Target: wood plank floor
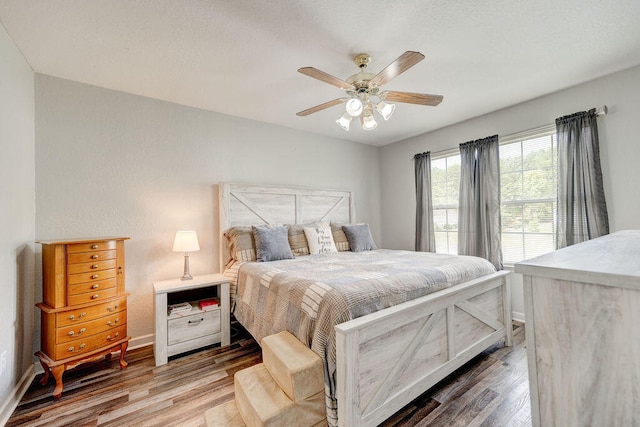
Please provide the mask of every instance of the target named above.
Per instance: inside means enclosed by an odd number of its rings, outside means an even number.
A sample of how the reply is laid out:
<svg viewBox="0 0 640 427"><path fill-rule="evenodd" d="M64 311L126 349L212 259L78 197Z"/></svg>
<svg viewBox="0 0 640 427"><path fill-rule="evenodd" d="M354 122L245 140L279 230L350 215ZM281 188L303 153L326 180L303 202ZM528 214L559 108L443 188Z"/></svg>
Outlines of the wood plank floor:
<svg viewBox="0 0 640 427"><path fill-rule="evenodd" d="M260 348L237 323L232 325L238 332L229 348L212 347L171 360L167 365L155 367L152 346L129 351L126 358L130 366L121 372L116 358L81 366L64 374L64 394L57 402L52 398L53 382L44 387L39 384L40 375L33 382L6 426L204 426L203 414L207 409L233 399L233 376L236 371L261 362ZM524 328L523 324L514 324L514 345L511 349L499 345L492 347L408 405L384 423L384 427L395 426L531 426Z"/></svg>

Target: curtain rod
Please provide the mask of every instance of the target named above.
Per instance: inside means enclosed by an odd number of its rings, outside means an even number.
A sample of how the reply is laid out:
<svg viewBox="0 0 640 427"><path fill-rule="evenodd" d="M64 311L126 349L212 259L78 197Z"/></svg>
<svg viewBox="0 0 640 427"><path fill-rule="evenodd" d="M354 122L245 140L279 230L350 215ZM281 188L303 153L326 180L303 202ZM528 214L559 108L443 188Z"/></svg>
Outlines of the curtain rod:
<svg viewBox="0 0 640 427"><path fill-rule="evenodd" d="M500 136L500 140L507 139L511 139L515 136L519 134L529 133L536 130L541 129L548 127L555 126L555 123L552 123L544 125L538 127L527 130L514 133L508 135ZM608 114L608 108L606 104L601 107L596 109L596 116L603 116ZM451 152L458 149L458 147L453 147L455 148L450 148L433 152L430 152L432 156L436 155L436 156L444 153ZM411 157L410 160L414 160L414 157Z"/></svg>

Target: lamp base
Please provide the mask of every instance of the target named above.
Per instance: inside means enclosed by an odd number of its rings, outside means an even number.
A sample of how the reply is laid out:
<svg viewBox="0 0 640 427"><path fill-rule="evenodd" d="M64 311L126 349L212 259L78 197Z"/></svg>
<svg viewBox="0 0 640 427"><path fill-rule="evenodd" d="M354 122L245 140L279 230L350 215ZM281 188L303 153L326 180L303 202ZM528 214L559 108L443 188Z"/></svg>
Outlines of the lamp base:
<svg viewBox="0 0 640 427"><path fill-rule="evenodd" d="M189 267L189 254L185 253L184 267L184 271L183 276L179 279L182 280L192 280L193 278L194 277L190 274Z"/></svg>

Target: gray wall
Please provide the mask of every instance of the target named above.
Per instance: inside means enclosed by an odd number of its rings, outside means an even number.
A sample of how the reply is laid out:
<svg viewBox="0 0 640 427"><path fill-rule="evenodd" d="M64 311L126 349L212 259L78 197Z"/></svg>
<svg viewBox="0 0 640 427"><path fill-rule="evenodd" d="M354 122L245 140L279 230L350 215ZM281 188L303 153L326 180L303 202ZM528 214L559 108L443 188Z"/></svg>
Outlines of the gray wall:
<svg viewBox="0 0 640 427"><path fill-rule="evenodd" d="M379 150L375 147L317 136L294 130L36 74L35 85L36 111L36 238L45 239L119 235L132 237L125 243L126 263L126 289L131 293L128 304L129 333L134 339L133 345L151 342L154 329L152 281L180 277L183 267L183 255L171 252L175 230L195 229L202 249L190 255L190 264L193 275L221 271L218 262L218 219L217 182L224 181L354 190L356 199L356 212L359 220L369 222L376 241L381 243L381 224ZM40 288L36 286L36 297L40 298Z"/></svg>
<svg viewBox="0 0 640 427"><path fill-rule="evenodd" d="M463 142L495 134L506 135L554 122L557 117L606 104L609 108L609 115L598 118L602 166L611 230L640 229L640 168L637 163L640 156L640 66L589 82L493 113L381 148L382 204L382 238L387 248L408 249L413 248L415 224L415 189L412 156L416 153L429 150L433 152L456 147ZM514 288L514 311L522 313L522 295L520 285ZM515 281L519 285L520 279L516 276Z"/></svg>
<svg viewBox="0 0 640 427"><path fill-rule="evenodd" d="M0 425L13 407L7 407L7 402L13 395L12 391L32 363L32 345L34 309L34 249L35 209L34 118L34 74L1 25L0 26L0 215L0 299L2 305L0 312L0 356L5 358L5 368L0 378Z"/></svg>

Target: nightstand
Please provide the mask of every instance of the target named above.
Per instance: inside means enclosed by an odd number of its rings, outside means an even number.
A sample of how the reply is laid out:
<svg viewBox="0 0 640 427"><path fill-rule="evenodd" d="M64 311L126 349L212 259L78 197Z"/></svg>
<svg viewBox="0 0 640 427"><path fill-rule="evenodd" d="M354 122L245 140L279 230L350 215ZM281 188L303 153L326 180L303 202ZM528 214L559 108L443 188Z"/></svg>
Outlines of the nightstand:
<svg viewBox="0 0 640 427"><path fill-rule="evenodd" d="M165 365L169 357L206 346L219 343L223 346L230 346L230 318L229 295L229 281L220 274L197 276L190 280L184 280L176 279L154 282L155 304L154 302L155 322L154 351L156 366ZM168 305L183 303L188 301L193 307L191 311L168 314ZM215 298L219 301L218 307L204 311L199 308L199 301L205 300Z"/></svg>

